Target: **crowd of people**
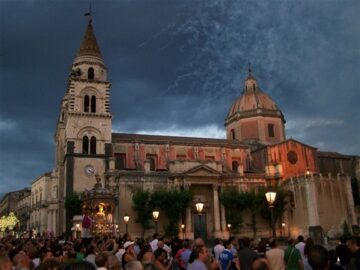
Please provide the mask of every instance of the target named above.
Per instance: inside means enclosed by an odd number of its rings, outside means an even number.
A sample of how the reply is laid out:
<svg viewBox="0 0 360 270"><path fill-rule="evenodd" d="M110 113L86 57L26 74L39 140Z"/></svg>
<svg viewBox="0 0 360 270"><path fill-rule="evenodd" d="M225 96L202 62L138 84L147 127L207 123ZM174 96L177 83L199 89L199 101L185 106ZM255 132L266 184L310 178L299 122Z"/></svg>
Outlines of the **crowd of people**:
<svg viewBox="0 0 360 270"><path fill-rule="evenodd" d="M206 246L202 239L198 238L193 241L187 239L183 240L177 238L171 239L163 238L156 234L149 240L139 239L133 240L128 233L121 237L102 237L71 239L38 237L34 239L17 239L10 236L0 239L0 270L71 270L75 269L122 270L345 270L360 270L360 238L342 239L340 244L334 249L327 250L323 246L314 244L313 240L309 238L305 241L303 236L288 241L287 247L278 246L276 239L267 239L255 241L245 237L238 239L232 237L226 240L215 239L213 246Z"/></svg>

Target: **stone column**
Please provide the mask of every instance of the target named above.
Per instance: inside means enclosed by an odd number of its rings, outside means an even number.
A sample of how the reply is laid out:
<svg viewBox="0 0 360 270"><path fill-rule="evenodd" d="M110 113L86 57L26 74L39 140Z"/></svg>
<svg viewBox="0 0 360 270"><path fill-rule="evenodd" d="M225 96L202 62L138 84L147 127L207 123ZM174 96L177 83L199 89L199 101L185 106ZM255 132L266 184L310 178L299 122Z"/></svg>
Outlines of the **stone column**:
<svg viewBox="0 0 360 270"><path fill-rule="evenodd" d="M222 239L226 239L229 238L229 234L226 221L225 207L221 204L221 223L222 235Z"/></svg>
<svg viewBox="0 0 360 270"><path fill-rule="evenodd" d="M214 216L214 221L215 237L221 237L220 222L220 218L219 199L218 190L219 186L216 184L212 186L213 190L213 198Z"/></svg>
<svg viewBox="0 0 360 270"><path fill-rule="evenodd" d="M322 243L323 238L322 233L322 229L320 225L318 210L317 194L313 175L309 176L306 176L305 181L306 202L307 206L308 215L309 237L310 237L315 240L314 241L318 243Z"/></svg>
<svg viewBox="0 0 360 270"><path fill-rule="evenodd" d="M189 239L194 239L194 233L192 229L192 215L191 206L186 209L185 224L185 237ZM188 183L186 183L186 179L184 179L184 188L185 190L189 190L190 188L190 184Z"/></svg>

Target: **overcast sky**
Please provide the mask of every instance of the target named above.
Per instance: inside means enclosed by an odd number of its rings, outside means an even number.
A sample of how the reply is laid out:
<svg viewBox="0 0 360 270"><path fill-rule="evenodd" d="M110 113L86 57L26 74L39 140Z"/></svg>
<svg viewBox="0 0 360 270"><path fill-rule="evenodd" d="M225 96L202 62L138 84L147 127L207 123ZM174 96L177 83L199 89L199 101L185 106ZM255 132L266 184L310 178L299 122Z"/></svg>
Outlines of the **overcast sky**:
<svg viewBox="0 0 360 270"><path fill-rule="evenodd" d="M253 72L261 89L270 95L285 115L287 136L324 150L360 155L360 1L334 0L303 1L295 0L259 0L255 1L193 0L142 0L96 1L92 0L94 30L108 70L111 83L111 110L114 116L113 132L164 134L221 138L225 137L224 120L232 103L242 92L244 79L247 74L247 63L251 62ZM28 1L0 0L0 194L27 186L40 175L53 169L54 157L54 133L61 100L65 93L70 67L81 42L88 21L83 15L88 9L89 1Z"/></svg>

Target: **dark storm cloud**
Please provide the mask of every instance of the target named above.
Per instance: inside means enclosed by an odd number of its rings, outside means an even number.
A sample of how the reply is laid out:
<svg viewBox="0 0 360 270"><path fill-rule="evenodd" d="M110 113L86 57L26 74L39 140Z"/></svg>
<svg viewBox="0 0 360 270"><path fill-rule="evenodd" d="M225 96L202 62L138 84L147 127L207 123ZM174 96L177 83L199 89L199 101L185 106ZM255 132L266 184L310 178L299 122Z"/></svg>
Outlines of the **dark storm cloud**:
<svg viewBox="0 0 360 270"><path fill-rule="evenodd" d="M318 1L225 1L221 0L197 1L93 1L94 29L105 61L109 69L109 78L112 83L111 94L111 111L115 116L112 128L116 131L219 137L224 136L223 121L231 104L241 93L248 62L252 62L252 68L261 88L271 96L282 110L287 121L287 135L325 150L337 151L349 154L360 154L360 146L358 141L360 116L359 106L360 50L360 5L359 1L322 0ZM0 1L0 92L0 193L23 187L40 175L52 169L54 151L53 136L60 102L65 92L69 69L84 34L87 19L82 16L88 7L88 1Z"/></svg>

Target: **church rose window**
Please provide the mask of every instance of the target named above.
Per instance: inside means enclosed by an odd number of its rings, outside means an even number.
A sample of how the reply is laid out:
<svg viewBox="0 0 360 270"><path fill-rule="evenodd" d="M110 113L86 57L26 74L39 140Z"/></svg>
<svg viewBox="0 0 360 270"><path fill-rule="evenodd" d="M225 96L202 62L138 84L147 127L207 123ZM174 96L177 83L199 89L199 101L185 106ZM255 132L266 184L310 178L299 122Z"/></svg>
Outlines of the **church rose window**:
<svg viewBox="0 0 360 270"><path fill-rule="evenodd" d="M296 164L298 159L297 155L295 151L289 151L287 154L287 158L290 163L292 164Z"/></svg>

